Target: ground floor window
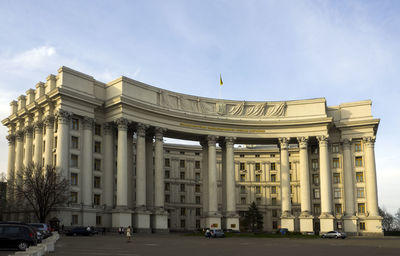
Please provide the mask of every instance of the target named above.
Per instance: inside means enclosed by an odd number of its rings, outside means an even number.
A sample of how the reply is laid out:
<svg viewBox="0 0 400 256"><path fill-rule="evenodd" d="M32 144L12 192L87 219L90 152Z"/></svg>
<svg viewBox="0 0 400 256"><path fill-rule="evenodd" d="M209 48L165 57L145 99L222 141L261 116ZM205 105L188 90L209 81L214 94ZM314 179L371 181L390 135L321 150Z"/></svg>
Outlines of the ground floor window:
<svg viewBox="0 0 400 256"><path fill-rule="evenodd" d="M181 219L181 223L180 224L181 228L185 228L186 223L185 219Z"/></svg>
<svg viewBox="0 0 400 256"><path fill-rule="evenodd" d="M198 218L196 221L196 228L199 229L200 227L200 221Z"/></svg>
<svg viewBox="0 0 400 256"><path fill-rule="evenodd" d="M102 225L102 216L96 216L96 225Z"/></svg>
<svg viewBox="0 0 400 256"><path fill-rule="evenodd" d="M273 229L277 229L278 227L278 222L277 221L273 221L272 223L272 227Z"/></svg>
<svg viewBox="0 0 400 256"><path fill-rule="evenodd" d="M360 230L366 230L365 226L365 222L360 222L359 224Z"/></svg>
<svg viewBox="0 0 400 256"><path fill-rule="evenodd" d="M78 215L72 215L71 225L72 224L73 225L77 225L78 223Z"/></svg>

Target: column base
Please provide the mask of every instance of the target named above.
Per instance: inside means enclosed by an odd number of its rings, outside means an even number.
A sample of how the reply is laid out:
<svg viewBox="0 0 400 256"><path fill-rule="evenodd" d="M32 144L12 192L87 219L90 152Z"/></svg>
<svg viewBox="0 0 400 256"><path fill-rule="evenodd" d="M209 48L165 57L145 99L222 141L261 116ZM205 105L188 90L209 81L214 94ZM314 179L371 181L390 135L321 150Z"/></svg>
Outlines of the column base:
<svg viewBox="0 0 400 256"><path fill-rule="evenodd" d="M168 224L168 212L164 211L157 211L151 215L151 229L153 233L169 233Z"/></svg>
<svg viewBox="0 0 400 256"><path fill-rule="evenodd" d="M112 227L115 228L123 227L125 228L129 226L132 226L132 213L130 210L126 209L115 209L112 213Z"/></svg>
<svg viewBox="0 0 400 256"><path fill-rule="evenodd" d="M358 218L355 216L344 216L343 219L344 231L347 235L352 236L357 236L358 234L358 227L357 222Z"/></svg>
<svg viewBox="0 0 400 256"><path fill-rule="evenodd" d="M291 215L285 214L287 215L281 216L281 228L285 228L289 230L287 231L294 232L295 227L294 226L294 221L295 217Z"/></svg>
<svg viewBox="0 0 400 256"><path fill-rule="evenodd" d="M220 229L222 228L221 223L221 215L219 213L215 212L216 213L208 213L205 217L205 224L206 228L216 229Z"/></svg>
<svg viewBox="0 0 400 256"><path fill-rule="evenodd" d="M324 213L319 216L320 222L320 233L324 233L335 230L334 223L334 216L328 213Z"/></svg>
<svg viewBox="0 0 400 256"><path fill-rule="evenodd" d="M236 214L231 214L233 215L226 216L222 218L222 227L223 229L232 230L238 230L240 229L239 224L239 216Z"/></svg>
<svg viewBox="0 0 400 256"><path fill-rule="evenodd" d="M150 220L150 218L151 212L143 210L139 210L141 211L135 211L133 215L134 217L134 230L138 233L151 233Z"/></svg>
<svg viewBox="0 0 400 256"><path fill-rule="evenodd" d="M300 217L299 215L300 225L300 232L303 233L307 233L314 232L313 221L313 216L306 212L302 213L301 213Z"/></svg>

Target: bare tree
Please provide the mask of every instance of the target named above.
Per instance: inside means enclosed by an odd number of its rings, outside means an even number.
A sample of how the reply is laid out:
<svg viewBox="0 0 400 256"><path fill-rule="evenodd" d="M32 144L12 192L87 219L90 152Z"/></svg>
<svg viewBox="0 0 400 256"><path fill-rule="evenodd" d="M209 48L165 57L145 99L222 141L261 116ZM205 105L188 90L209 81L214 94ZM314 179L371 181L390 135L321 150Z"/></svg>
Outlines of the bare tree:
<svg viewBox="0 0 400 256"><path fill-rule="evenodd" d="M383 208L378 207L379 213L379 215L383 218L382 221L382 228L386 231L390 231L394 230L394 219L393 215L392 215Z"/></svg>
<svg viewBox="0 0 400 256"><path fill-rule="evenodd" d="M9 186L8 189L12 190L13 198L8 201L15 207L25 210L32 210L37 218L41 223L45 222L47 217L52 210L67 203L69 198L68 192L69 190L69 181L59 173L57 169L51 166L44 167L30 165L21 171L16 173L13 182L9 182Z"/></svg>

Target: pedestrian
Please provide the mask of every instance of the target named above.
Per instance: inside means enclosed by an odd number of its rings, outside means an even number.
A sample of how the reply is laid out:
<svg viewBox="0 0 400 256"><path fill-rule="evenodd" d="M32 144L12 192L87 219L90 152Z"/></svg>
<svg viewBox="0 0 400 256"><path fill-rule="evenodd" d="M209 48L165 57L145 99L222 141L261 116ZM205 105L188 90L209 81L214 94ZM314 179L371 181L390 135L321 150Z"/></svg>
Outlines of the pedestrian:
<svg viewBox="0 0 400 256"><path fill-rule="evenodd" d="M102 235L105 235L106 233L106 228L104 226L102 229Z"/></svg>
<svg viewBox="0 0 400 256"><path fill-rule="evenodd" d="M129 225L128 228L126 230L127 242L130 243L131 239L131 228Z"/></svg>
<svg viewBox="0 0 400 256"><path fill-rule="evenodd" d="M207 229L205 234L206 238L210 239L211 237L211 233L209 229Z"/></svg>

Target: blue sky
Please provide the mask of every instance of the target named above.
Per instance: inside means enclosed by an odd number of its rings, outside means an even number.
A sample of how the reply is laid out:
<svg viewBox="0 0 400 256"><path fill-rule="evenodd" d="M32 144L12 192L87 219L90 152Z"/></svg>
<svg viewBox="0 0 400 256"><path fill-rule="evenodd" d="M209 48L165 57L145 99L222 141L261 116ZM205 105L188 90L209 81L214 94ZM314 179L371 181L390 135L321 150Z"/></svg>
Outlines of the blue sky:
<svg viewBox="0 0 400 256"><path fill-rule="evenodd" d="M330 106L346 102L368 99L373 100L373 115L381 120L376 143L376 159L380 205L393 212L400 207L399 194L400 167L398 161L400 149L397 145L399 134L399 121L396 104L399 98L400 30L400 1L299 1L258 1L208 0L175 1L13 1L1 0L0 8L0 119L9 115L9 102L44 80L51 73L55 74L60 66L65 65L91 75L100 81L107 82L122 75L169 90L208 97L217 97L219 88L219 73L223 75L222 97L226 99L272 101L325 97ZM7 129L0 127L0 170L5 171L7 167L7 144L5 138Z"/></svg>

